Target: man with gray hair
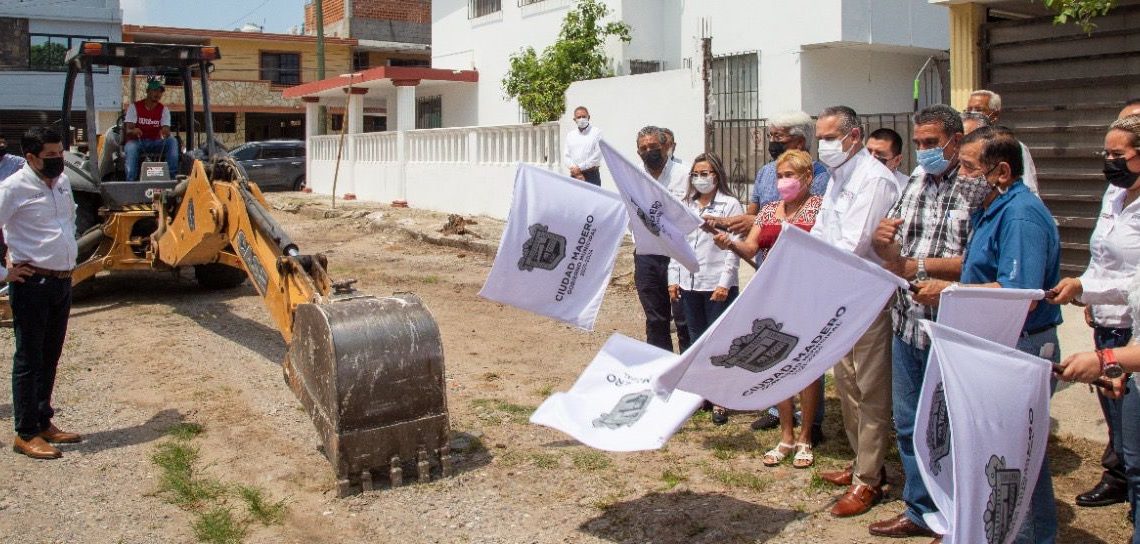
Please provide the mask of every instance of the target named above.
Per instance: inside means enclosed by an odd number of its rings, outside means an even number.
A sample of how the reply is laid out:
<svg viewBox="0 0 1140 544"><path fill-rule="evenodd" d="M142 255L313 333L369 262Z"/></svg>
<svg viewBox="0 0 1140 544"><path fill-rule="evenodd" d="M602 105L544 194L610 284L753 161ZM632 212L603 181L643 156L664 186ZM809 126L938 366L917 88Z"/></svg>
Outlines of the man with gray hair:
<svg viewBox="0 0 1140 544"><path fill-rule="evenodd" d="M807 113L800 111L790 111L776 114L768 118L768 152L772 160L763 166L757 173L750 199L745 214L721 219L717 224L741 236L747 236L755 220L755 216L763 205L781 199L776 186L777 180L775 159L788 150L801 150L811 153L811 143L814 139L814 123ZM826 190L829 178L829 174L825 166L817 160L813 162L813 180L810 193L816 195L823 195Z"/></svg>
<svg viewBox="0 0 1140 544"><path fill-rule="evenodd" d="M646 319L646 343L673 352L673 345L670 329L671 319L676 323L680 351L687 349L690 343L687 325L679 304L673 305L668 290L668 269L670 258L664 255L641 254L634 251L634 282ZM643 163L645 172L680 200L688 187L688 166L670 159L669 140L664 130L655 126L645 126L637 133L637 152Z"/></svg>
<svg viewBox="0 0 1140 544"><path fill-rule="evenodd" d="M980 128L984 128L992 126L992 123L989 117L979 112L971 112L967 111L962 113L961 116L964 134L968 134Z"/></svg>
<svg viewBox="0 0 1140 544"><path fill-rule="evenodd" d="M989 118L991 126L997 126L1002 109L1002 100L999 94L990 90L980 89L972 92L969 98L965 113L979 113ZM1023 172L1022 181L1033 194L1038 195L1038 184L1035 165L1028 148L1024 143L1019 142L1022 150Z"/></svg>
<svg viewBox="0 0 1140 544"><path fill-rule="evenodd" d="M855 457L851 467L843 471L820 474L821 478L834 484L849 487L830 512L834 517L848 517L868 512L882 497L882 487L885 482L884 458L888 450L888 439L891 428L891 316L885 305L879 315L851 350L834 368L835 381L843 415L844 428ZM834 106L822 110L816 123L819 159L832 175L811 234L826 242L872 262L882 261L874 252L872 241L880 221L895 202L898 194L898 184L892 172L868 152L863 144L864 133L855 110L845 106Z"/></svg>

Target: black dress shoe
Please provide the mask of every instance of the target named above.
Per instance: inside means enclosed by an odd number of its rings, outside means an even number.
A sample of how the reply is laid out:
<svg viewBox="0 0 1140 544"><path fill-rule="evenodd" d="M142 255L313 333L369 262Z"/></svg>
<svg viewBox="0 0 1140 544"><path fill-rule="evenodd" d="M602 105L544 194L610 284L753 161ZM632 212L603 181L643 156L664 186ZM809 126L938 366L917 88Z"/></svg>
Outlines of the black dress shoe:
<svg viewBox="0 0 1140 544"><path fill-rule="evenodd" d="M755 431L773 429L779 426L779 420L778 416L774 415L767 411L764 411L761 416L750 424L751 429Z"/></svg>
<svg viewBox="0 0 1140 544"><path fill-rule="evenodd" d="M1109 483L1102 480L1095 487L1088 491L1077 496L1075 501L1078 506L1087 507L1100 507L1127 502L1127 488L1124 484Z"/></svg>

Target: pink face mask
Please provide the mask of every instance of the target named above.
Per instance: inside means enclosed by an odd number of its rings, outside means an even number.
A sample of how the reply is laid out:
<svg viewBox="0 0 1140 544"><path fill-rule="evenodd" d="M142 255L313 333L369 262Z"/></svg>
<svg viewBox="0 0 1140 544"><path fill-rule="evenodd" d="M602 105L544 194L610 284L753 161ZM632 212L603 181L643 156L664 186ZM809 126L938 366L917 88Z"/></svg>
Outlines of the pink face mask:
<svg viewBox="0 0 1140 544"><path fill-rule="evenodd" d="M793 200L800 195L802 187L802 183L797 179L793 177L786 177L777 179L777 190L782 200L787 201Z"/></svg>

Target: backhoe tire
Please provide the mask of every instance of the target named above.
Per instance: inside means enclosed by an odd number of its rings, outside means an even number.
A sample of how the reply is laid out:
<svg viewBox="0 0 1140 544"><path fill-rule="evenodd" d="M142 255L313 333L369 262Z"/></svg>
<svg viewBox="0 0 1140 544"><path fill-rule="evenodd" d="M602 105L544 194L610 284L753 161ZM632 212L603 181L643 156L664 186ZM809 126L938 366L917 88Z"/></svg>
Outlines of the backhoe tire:
<svg viewBox="0 0 1140 544"><path fill-rule="evenodd" d="M234 288L244 283L247 277L245 271L225 265L217 263L211 263L207 264L194 266L196 280L201 287L212 290L229 289Z"/></svg>

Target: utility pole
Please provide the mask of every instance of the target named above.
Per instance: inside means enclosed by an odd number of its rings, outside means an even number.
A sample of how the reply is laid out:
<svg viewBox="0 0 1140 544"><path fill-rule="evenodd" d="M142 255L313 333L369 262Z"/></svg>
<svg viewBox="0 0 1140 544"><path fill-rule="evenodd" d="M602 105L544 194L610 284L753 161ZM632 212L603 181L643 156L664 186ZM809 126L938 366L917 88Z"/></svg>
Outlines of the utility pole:
<svg viewBox="0 0 1140 544"><path fill-rule="evenodd" d="M323 14L323 0L313 0L314 13L316 30L317 81L326 79L325 66L325 48ZM323 135L328 133L328 114L326 106L322 105L318 107L318 132Z"/></svg>
<svg viewBox="0 0 1140 544"><path fill-rule="evenodd" d="M700 41L702 58L702 76L704 103L704 148L705 152L711 151L715 143L715 135L712 110L715 106L715 100L712 95L712 73L713 63L711 30L707 21L702 20L702 36Z"/></svg>

